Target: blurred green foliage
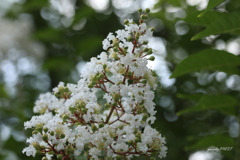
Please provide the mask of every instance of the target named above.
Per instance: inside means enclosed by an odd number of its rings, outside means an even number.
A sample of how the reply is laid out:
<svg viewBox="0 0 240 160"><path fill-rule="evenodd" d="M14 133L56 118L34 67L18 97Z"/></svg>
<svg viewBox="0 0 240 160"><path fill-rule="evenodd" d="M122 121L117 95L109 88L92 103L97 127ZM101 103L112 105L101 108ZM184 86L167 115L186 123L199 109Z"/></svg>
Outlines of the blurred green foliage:
<svg viewBox="0 0 240 160"><path fill-rule="evenodd" d="M154 35L163 40L167 54L165 58L168 69L173 73L172 77L176 79L174 84L166 86L162 85L156 92L155 101L157 105L157 119L155 126L167 138L168 154L165 160L187 160L192 153L201 150L206 150L210 147L234 147L229 151L221 151L222 159L227 160L238 160L240 156L239 119L239 87L240 82L239 71L239 55L235 56L227 51L219 51L215 49L226 50L226 46L233 42L238 43L238 51L240 47L238 40L240 32L239 13L240 6L238 0L225 1L221 0L211 0L205 10L201 10L200 5L187 3L183 0L159 0L154 6L147 23L156 28ZM41 159L41 157L28 157L22 153L22 149L26 146L25 139L30 136L30 130L24 131L23 122L29 120L33 115L32 109L35 101L40 93L49 91L61 81L68 83L76 83L79 76L78 70L81 62L88 61L92 57L97 56L102 50L102 41L108 33L123 28L122 18L138 19L134 8L122 9L122 13L129 12L123 17L116 14L121 10L110 1L108 7L103 11L96 11L84 1L75 1L75 15L67 22L66 17L51 9L49 0L33 1L26 0L20 3L16 3L9 8L3 17L13 21L24 15L28 16L33 25L31 33L31 40L36 41L44 47L44 56L38 59L29 53L25 56L32 56L40 62L40 72L19 75L18 81L14 86L16 94L10 94L4 78L4 74L0 72L0 160L20 160ZM0 63L8 58L9 51L1 55Z"/></svg>

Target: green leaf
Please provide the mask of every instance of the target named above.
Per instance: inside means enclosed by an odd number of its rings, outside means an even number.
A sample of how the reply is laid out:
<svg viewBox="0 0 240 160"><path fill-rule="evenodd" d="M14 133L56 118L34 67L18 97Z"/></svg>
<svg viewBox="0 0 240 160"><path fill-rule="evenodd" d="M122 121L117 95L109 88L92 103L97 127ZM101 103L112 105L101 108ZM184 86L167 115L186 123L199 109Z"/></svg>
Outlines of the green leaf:
<svg viewBox="0 0 240 160"><path fill-rule="evenodd" d="M191 40L195 40L212 35L216 35L217 34L230 32L234 34L240 34L240 13L239 11L228 14L224 14L220 17L211 23L206 29L199 33L194 36Z"/></svg>
<svg viewBox="0 0 240 160"><path fill-rule="evenodd" d="M220 147L230 147L234 146L234 139L228 136L221 135L217 134L219 135L211 135L204 137L194 144L185 148L187 150L205 149L206 149L213 146L218 147L220 150Z"/></svg>
<svg viewBox="0 0 240 160"><path fill-rule="evenodd" d="M212 49L209 49L205 50L189 56L178 64L176 68L170 78L175 78L182 75L193 72L197 71L206 70L210 70L217 71L217 70L225 72L231 74L238 74L239 72L236 66L240 65L240 59L236 56L228 52L224 51L216 50Z"/></svg>
<svg viewBox="0 0 240 160"><path fill-rule="evenodd" d="M45 28L47 29L38 30L35 34L35 38L36 38L43 41L48 42L58 42L62 40L63 38L61 30L57 30L52 28Z"/></svg>
<svg viewBox="0 0 240 160"><path fill-rule="evenodd" d="M194 12L188 15L184 20L188 23L194 24L197 25L206 27L212 22L224 14L227 14L225 13L213 11L210 11L205 14L204 16L198 17L198 16L200 12L198 11L199 12Z"/></svg>
<svg viewBox="0 0 240 160"><path fill-rule="evenodd" d="M197 101L203 96L203 93L188 94L183 94L179 93L178 95L177 93L177 97L181 99L186 99L190 100Z"/></svg>
<svg viewBox="0 0 240 160"><path fill-rule="evenodd" d="M48 6L49 2L48 0L43 0L39 1L33 0L31 1L25 1L25 2L22 7L25 12L29 12L39 10L44 7Z"/></svg>
<svg viewBox="0 0 240 160"><path fill-rule="evenodd" d="M203 111L212 109L217 110L222 113L224 114L231 115L236 115L236 106L238 103L237 99L228 95L203 95L199 100L197 105L195 106L184 109L177 113L177 115L180 115L188 113Z"/></svg>
<svg viewBox="0 0 240 160"><path fill-rule="evenodd" d="M206 7L205 11L198 15L199 17L203 16L206 12L210 11L210 10L218 5L224 1L226 0L209 0L209 2L207 8Z"/></svg>

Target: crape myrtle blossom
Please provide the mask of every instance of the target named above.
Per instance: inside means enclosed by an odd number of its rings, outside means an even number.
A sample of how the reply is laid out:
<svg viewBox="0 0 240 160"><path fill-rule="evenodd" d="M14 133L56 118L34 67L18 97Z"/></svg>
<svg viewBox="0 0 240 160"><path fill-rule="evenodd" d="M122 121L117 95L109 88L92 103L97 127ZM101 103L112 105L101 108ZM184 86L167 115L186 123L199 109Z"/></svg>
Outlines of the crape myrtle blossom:
<svg viewBox="0 0 240 160"><path fill-rule="evenodd" d="M157 156L160 158L165 158L167 150L165 138L155 129L151 127L155 120L156 113L154 100L154 91L157 87L158 79L154 72L147 67L148 60L154 60L153 56L148 57L155 51L148 47L148 40L152 35L152 28L149 28L143 21L147 16L148 8L144 12L140 11L141 14L139 24L137 24L131 20L126 20L124 29L116 31L116 34L110 33L103 42L104 51L97 58L92 58L90 62L86 64L86 68L77 84L65 84L62 82L50 93L41 94L34 107L34 112L41 114L37 116L33 116L31 120L24 123L25 129L29 128L33 129L32 136L26 140L30 145L22 151L28 156L35 156L37 153L45 155L44 160L51 159L70 160L78 157L97 160L102 159L116 160L129 159L135 156L143 156L153 160Z"/></svg>

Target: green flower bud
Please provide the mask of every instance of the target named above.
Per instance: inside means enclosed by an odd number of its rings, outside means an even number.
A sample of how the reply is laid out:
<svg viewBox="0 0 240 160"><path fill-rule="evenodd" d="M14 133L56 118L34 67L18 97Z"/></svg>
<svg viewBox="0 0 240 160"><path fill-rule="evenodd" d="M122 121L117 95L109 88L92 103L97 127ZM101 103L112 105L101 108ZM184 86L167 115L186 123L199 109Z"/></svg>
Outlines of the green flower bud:
<svg viewBox="0 0 240 160"><path fill-rule="evenodd" d="M65 137L65 134L61 134L60 137L62 139L66 138Z"/></svg>
<svg viewBox="0 0 240 160"><path fill-rule="evenodd" d="M146 45L148 44L148 41L145 41L141 44Z"/></svg>
<svg viewBox="0 0 240 160"><path fill-rule="evenodd" d="M80 122L76 122L75 125L82 125L82 123Z"/></svg>
<svg viewBox="0 0 240 160"><path fill-rule="evenodd" d="M66 121L69 117L68 115L64 114L62 118L64 120L62 121Z"/></svg>
<svg viewBox="0 0 240 160"><path fill-rule="evenodd" d="M151 55L153 53L152 49L149 49L147 53L147 55Z"/></svg>
<svg viewBox="0 0 240 160"><path fill-rule="evenodd" d="M88 88L93 88L94 84L93 83L89 83L91 84L88 84Z"/></svg>
<svg viewBox="0 0 240 160"><path fill-rule="evenodd" d="M39 132L36 130L35 129L32 133L34 136L34 134L38 134Z"/></svg>
<svg viewBox="0 0 240 160"><path fill-rule="evenodd" d="M86 113L87 111L87 109L86 108L82 108L81 111L82 113Z"/></svg>
<svg viewBox="0 0 240 160"><path fill-rule="evenodd" d="M93 132L97 131L98 128L97 128L95 124L91 124L91 128Z"/></svg>
<svg viewBox="0 0 240 160"><path fill-rule="evenodd" d="M76 110L75 108L71 107L69 107L69 112L70 110L71 114L74 114Z"/></svg>
<svg viewBox="0 0 240 160"><path fill-rule="evenodd" d="M104 71L107 67L107 64L103 64Z"/></svg>
<svg viewBox="0 0 240 160"><path fill-rule="evenodd" d="M63 155L62 157L62 155L57 155L57 159L60 160L62 160Z"/></svg>
<svg viewBox="0 0 240 160"><path fill-rule="evenodd" d="M38 123L37 125L36 123L36 127L35 130L39 132L42 132L43 128L43 124L42 123Z"/></svg>
<svg viewBox="0 0 240 160"><path fill-rule="evenodd" d="M43 141L47 142L48 140L48 135L46 134L45 133L42 137Z"/></svg>
<svg viewBox="0 0 240 160"><path fill-rule="evenodd" d="M142 120L144 121L148 120L146 119L150 117L146 114L144 115Z"/></svg>
<svg viewBox="0 0 240 160"><path fill-rule="evenodd" d="M49 160L45 157L43 157L42 160Z"/></svg>
<svg viewBox="0 0 240 160"><path fill-rule="evenodd" d="M137 142L141 142L141 138L140 137L136 137L135 141Z"/></svg>
<svg viewBox="0 0 240 160"><path fill-rule="evenodd" d="M148 16L146 15L141 15L140 18L144 20L148 19Z"/></svg>
<svg viewBox="0 0 240 160"><path fill-rule="evenodd" d="M149 48L145 48L144 47L143 52L148 52L149 50Z"/></svg>
<svg viewBox="0 0 240 160"><path fill-rule="evenodd" d="M120 94L115 94L112 96L114 101L116 102L119 101L120 97L121 98Z"/></svg>
<svg viewBox="0 0 240 160"><path fill-rule="evenodd" d="M103 74L99 74L97 77L98 80L102 79L104 76Z"/></svg>
<svg viewBox="0 0 240 160"><path fill-rule="evenodd" d="M154 58L156 57L152 56L148 58L148 60L153 61L156 59Z"/></svg>
<svg viewBox="0 0 240 160"><path fill-rule="evenodd" d="M50 134L52 136L54 136L55 132L53 131L51 131Z"/></svg>
<svg viewBox="0 0 240 160"><path fill-rule="evenodd" d="M45 133L48 132L48 128L46 127L44 128L43 129Z"/></svg>
<svg viewBox="0 0 240 160"><path fill-rule="evenodd" d="M135 39L133 37L129 37L128 36L127 41L131 42Z"/></svg>
<svg viewBox="0 0 240 160"><path fill-rule="evenodd" d="M150 11L149 7L148 9L147 7L145 10L145 13L149 13Z"/></svg>
<svg viewBox="0 0 240 160"><path fill-rule="evenodd" d="M34 142L30 144L37 150L40 150L41 148L39 144L36 142Z"/></svg>
<svg viewBox="0 0 240 160"><path fill-rule="evenodd" d="M111 107L112 106L108 103L105 103L104 107L107 109Z"/></svg>
<svg viewBox="0 0 240 160"><path fill-rule="evenodd" d="M127 25L129 24L129 20L124 20L124 24Z"/></svg>
<svg viewBox="0 0 240 160"><path fill-rule="evenodd" d="M114 47L113 50L114 52L118 52L119 51L118 47Z"/></svg>
<svg viewBox="0 0 240 160"><path fill-rule="evenodd" d="M99 129L100 128L104 127L105 124L104 123L100 123L99 125Z"/></svg>
<svg viewBox="0 0 240 160"><path fill-rule="evenodd" d="M54 153L54 151L50 151L49 153L48 151L48 154L53 155Z"/></svg>
<svg viewBox="0 0 240 160"><path fill-rule="evenodd" d="M138 12L141 14L142 13L142 9L140 8L139 7Z"/></svg>
<svg viewBox="0 0 240 160"><path fill-rule="evenodd" d="M128 143L129 145L133 145L133 140L129 140Z"/></svg>
<svg viewBox="0 0 240 160"><path fill-rule="evenodd" d="M154 32L155 30L155 28L153 27L151 27L151 31Z"/></svg>
<svg viewBox="0 0 240 160"><path fill-rule="evenodd" d="M71 145L68 145L66 148L66 154L70 154L73 153L74 150Z"/></svg>

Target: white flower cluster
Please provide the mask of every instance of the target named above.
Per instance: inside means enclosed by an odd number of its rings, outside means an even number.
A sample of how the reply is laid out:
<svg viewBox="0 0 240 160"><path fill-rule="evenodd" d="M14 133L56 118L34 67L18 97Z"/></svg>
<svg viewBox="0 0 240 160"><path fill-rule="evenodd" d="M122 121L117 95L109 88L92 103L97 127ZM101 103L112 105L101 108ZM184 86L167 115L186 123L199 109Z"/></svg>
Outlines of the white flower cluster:
<svg viewBox="0 0 240 160"><path fill-rule="evenodd" d="M157 156L161 158L165 157L167 149L165 139L158 131L150 126L155 120L155 116L154 90L156 89L158 80L154 72L147 67L148 60L153 60L153 56L147 59L146 56L152 54L153 50L147 46L147 41L152 35L152 29L141 21L139 25L130 20L125 20L125 29L116 31L116 36L111 32L103 42L103 49L107 51L102 53L96 58L92 58L90 62L86 64L86 69L82 74L78 84L69 84L65 85L61 82L57 88L53 89L53 93L42 94L35 103L34 112L41 114L38 116L33 116L30 121L25 122L25 129L30 128L34 129L33 134L27 141L31 145L23 150L28 156L35 156L36 153L44 154L43 160L54 159L69 160L80 155L96 160L101 159L117 160L130 159L134 156L145 156L149 159L153 159ZM148 10L142 15L145 16Z"/></svg>

